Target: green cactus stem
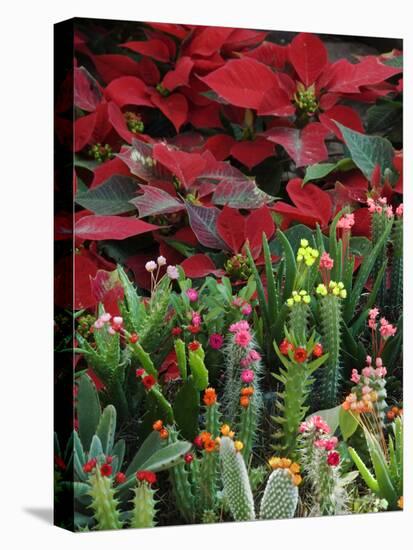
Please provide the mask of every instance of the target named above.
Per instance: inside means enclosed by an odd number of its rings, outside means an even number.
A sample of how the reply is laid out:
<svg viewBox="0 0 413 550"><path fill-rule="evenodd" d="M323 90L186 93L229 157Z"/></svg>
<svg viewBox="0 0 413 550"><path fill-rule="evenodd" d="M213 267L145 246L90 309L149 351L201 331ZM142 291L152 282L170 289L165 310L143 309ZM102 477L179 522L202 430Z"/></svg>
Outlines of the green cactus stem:
<svg viewBox="0 0 413 550"><path fill-rule="evenodd" d="M310 308L308 304L304 302L297 303L293 302L293 304L290 309L289 324L289 332L293 333L298 345L302 346L306 344L307 340L308 321L310 313ZM308 296L307 293L304 297ZM295 295L299 297L299 294Z"/></svg>
<svg viewBox="0 0 413 550"><path fill-rule="evenodd" d="M293 483L292 474L286 469L280 468L273 471L269 478L261 501L260 512L260 519L282 519L291 518L294 516L298 501L298 487Z"/></svg>
<svg viewBox="0 0 413 550"><path fill-rule="evenodd" d="M403 218L401 217L395 219L392 232L393 252L391 271L391 278L389 302L392 310L393 318L396 319L403 305Z"/></svg>
<svg viewBox="0 0 413 550"><path fill-rule="evenodd" d="M195 519L195 500L193 488L196 484L191 482L197 467L192 463L188 465L183 462L182 461L169 470L169 475L177 507L179 512L186 522L193 523ZM169 428L169 443L175 443L178 439L178 434L173 428Z"/></svg>
<svg viewBox="0 0 413 550"><path fill-rule="evenodd" d="M376 245L386 230L389 223L392 223L387 216L384 208L381 213L376 212L372 213L371 222L372 246ZM379 272L381 267L387 260L388 247L386 242L377 258L372 270L373 281L375 280ZM376 304L383 309L386 303L386 276L384 276L376 298Z"/></svg>
<svg viewBox="0 0 413 550"><path fill-rule="evenodd" d="M235 521L250 521L255 519L254 503L246 466L241 453L236 450L234 443L229 437L222 437L220 447L220 454L222 478L225 497L232 515Z"/></svg>
<svg viewBox="0 0 413 550"><path fill-rule="evenodd" d="M179 338L175 340L174 347L176 354L178 365L179 370L182 380L187 380L187 363L185 345L184 341Z"/></svg>
<svg viewBox="0 0 413 550"><path fill-rule="evenodd" d="M154 498L155 490L153 490L145 480L141 482L138 482L138 486L134 490L133 507L130 524L131 528L150 528L155 526L155 515L156 511L155 507L156 503Z"/></svg>
<svg viewBox="0 0 413 550"><path fill-rule="evenodd" d="M337 403L339 397L342 377L341 373L340 356L342 321L342 310L340 297L333 294L328 294L320 299L320 316L321 322L322 340L325 351L329 354L328 358L321 372L320 381L320 394L321 408L326 409L334 407Z"/></svg>
<svg viewBox="0 0 413 550"><path fill-rule="evenodd" d="M112 486L112 480L110 477L102 476L98 468L97 467L95 473L89 477L90 488L89 493L92 499L91 507L93 511L97 530L109 530L122 528L122 524L120 520L120 516L118 508L119 501L114 497L115 491Z"/></svg>
<svg viewBox="0 0 413 550"><path fill-rule="evenodd" d="M217 451L209 452L204 451L202 460L200 464L199 473L200 497L201 510L214 510L217 502L218 463L218 455ZM216 401L215 403L206 407L206 422L205 427L207 432L211 433L212 438L215 439L219 434L220 416L219 405Z"/></svg>

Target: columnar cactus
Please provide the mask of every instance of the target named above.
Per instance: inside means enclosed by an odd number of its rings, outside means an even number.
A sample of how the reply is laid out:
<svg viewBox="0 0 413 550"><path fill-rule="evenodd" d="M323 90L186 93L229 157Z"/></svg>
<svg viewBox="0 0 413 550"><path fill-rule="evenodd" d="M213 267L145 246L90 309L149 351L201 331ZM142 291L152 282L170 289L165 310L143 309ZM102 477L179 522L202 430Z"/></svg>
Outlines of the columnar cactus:
<svg viewBox="0 0 413 550"><path fill-rule="evenodd" d="M195 517L195 497L194 497L191 470L195 468L195 464L189 464L185 462L180 462L168 471L177 507L183 518L189 523L193 522ZM178 434L173 428L169 428L169 442L174 444L178 439Z"/></svg>
<svg viewBox="0 0 413 550"><path fill-rule="evenodd" d="M393 316L398 314L403 303L403 205L400 205L396 210L396 216L393 227L392 234L392 238L393 252L391 270L390 298L389 300L392 310Z"/></svg>
<svg viewBox="0 0 413 550"><path fill-rule="evenodd" d="M278 468L272 472L269 478L261 501L260 512L260 519L276 519L291 518L294 516L298 501L298 489L289 470L284 468Z"/></svg>
<svg viewBox="0 0 413 550"><path fill-rule="evenodd" d="M322 339L325 350L329 355L320 377L320 404L321 408L331 408L336 405L340 390L342 378L341 372L340 357L342 326L342 311L341 300L346 298L347 294L343 284L344 283L331 281L328 286L322 284L318 285L316 291L320 298L320 316Z"/></svg>
<svg viewBox="0 0 413 550"><path fill-rule="evenodd" d="M255 514L253 497L246 467L244 460L241 454L237 449L237 442L234 443L229 437L222 437L220 445L220 456L222 471L222 477L224 492L230 511L235 521L250 521L255 519Z"/></svg>
<svg viewBox="0 0 413 550"><path fill-rule="evenodd" d="M148 528L156 526L155 519L155 513L156 513L154 496L155 492L150 486L147 480L138 481L138 485L134 490L133 507L130 525L133 528Z"/></svg>
<svg viewBox="0 0 413 550"><path fill-rule="evenodd" d="M218 453L214 450L210 451L204 450L202 460L200 464L199 478L200 492L200 503L203 510L214 510L216 505L217 495L218 463ZM220 417L219 405L216 400L216 396L215 392L212 388L208 388L204 395L205 413L206 421L205 426L207 433L211 434L213 440L218 437L219 433Z"/></svg>
<svg viewBox="0 0 413 550"><path fill-rule="evenodd" d="M96 529L101 530L121 529L122 525L118 508L119 501L115 497L115 491L112 485L112 479L108 476L102 475L98 466L89 478L90 487L89 494L92 499L90 507L92 508L96 522Z"/></svg>
<svg viewBox="0 0 413 550"><path fill-rule="evenodd" d="M392 207L387 205L387 198L380 198L376 201L369 199L368 203L370 212L372 213L371 220L371 229L372 241L373 247L379 241L389 224L392 224L393 214ZM373 278L376 278L383 264L387 262L387 256L388 248L386 243L376 260L372 272ZM383 279L376 297L376 302L380 307L384 307L386 298L386 292L387 284L386 277L383 277Z"/></svg>
<svg viewBox="0 0 413 550"><path fill-rule="evenodd" d="M310 311L309 303L311 302L311 296L304 290L299 291L293 291L292 297L287 300L287 304L290 308L289 323L289 332L293 333L299 345L305 345L307 341L308 322Z"/></svg>

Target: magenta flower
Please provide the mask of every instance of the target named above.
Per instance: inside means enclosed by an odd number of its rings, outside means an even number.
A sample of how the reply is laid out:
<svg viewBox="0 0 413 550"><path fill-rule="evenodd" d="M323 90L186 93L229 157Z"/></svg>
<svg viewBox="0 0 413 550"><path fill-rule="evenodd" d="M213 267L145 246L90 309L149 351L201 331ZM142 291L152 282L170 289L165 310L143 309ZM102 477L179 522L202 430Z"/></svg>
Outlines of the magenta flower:
<svg viewBox="0 0 413 550"><path fill-rule="evenodd" d="M210 335L209 340L209 344L211 348L215 350L219 350L223 345L224 341L224 339L222 335L218 333L214 333Z"/></svg>
<svg viewBox="0 0 413 550"><path fill-rule="evenodd" d="M193 302L197 301L198 297L198 293L195 289L191 288L186 291L187 298L188 297L190 302Z"/></svg>
<svg viewBox="0 0 413 550"><path fill-rule="evenodd" d="M196 326L194 327L198 327L201 325L202 319L201 315L197 312L193 312L192 315L192 325Z"/></svg>
<svg viewBox="0 0 413 550"><path fill-rule="evenodd" d="M360 376L357 370L355 369L352 370L351 381L354 382L356 384L358 384L360 380Z"/></svg>
<svg viewBox="0 0 413 550"><path fill-rule="evenodd" d="M251 335L249 331L250 330L248 330L243 329L238 331L235 335L235 343L240 346L243 347L247 347L251 341Z"/></svg>
<svg viewBox="0 0 413 550"><path fill-rule="evenodd" d="M249 303L245 303L242 307L241 310L242 314L246 316L250 315L252 311L252 308L250 304Z"/></svg>
<svg viewBox="0 0 413 550"><path fill-rule="evenodd" d="M235 333L241 330L249 330L249 325L247 321L246 321L243 320L236 323L231 324L229 328L229 332L234 333Z"/></svg>
<svg viewBox="0 0 413 550"><path fill-rule="evenodd" d="M243 383L249 384L253 382L254 378L254 372L250 369L245 369L247 370L243 370L241 374L241 379Z"/></svg>

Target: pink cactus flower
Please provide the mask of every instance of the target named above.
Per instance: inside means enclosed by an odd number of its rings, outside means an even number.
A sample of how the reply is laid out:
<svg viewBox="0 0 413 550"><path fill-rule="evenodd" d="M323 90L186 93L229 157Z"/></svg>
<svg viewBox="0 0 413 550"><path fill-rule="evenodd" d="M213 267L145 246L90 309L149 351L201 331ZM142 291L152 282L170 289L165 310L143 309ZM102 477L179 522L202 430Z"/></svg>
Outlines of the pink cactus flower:
<svg viewBox="0 0 413 550"><path fill-rule="evenodd" d="M238 331L235 335L235 343L240 346L242 347L246 347L250 344L252 336L251 335L249 331L250 330L248 330L243 329Z"/></svg>
<svg viewBox="0 0 413 550"><path fill-rule="evenodd" d="M191 288L186 291L187 298L188 297L190 302L194 302L197 301L198 297L198 293L196 289Z"/></svg>
<svg viewBox="0 0 413 550"><path fill-rule="evenodd" d="M237 322L230 325L229 330L229 332L234 333L235 333L241 330L249 330L249 325L247 321L242 320L242 321Z"/></svg>
<svg viewBox="0 0 413 550"><path fill-rule="evenodd" d="M241 311L241 313L246 316L250 315L252 311L252 308L250 304L246 303L242 306Z"/></svg>
<svg viewBox="0 0 413 550"><path fill-rule="evenodd" d="M253 382L254 378L254 373L251 369L247 369L241 372L241 379L243 383L249 384Z"/></svg>
<svg viewBox="0 0 413 550"><path fill-rule="evenodd" d="M214 333L210 335L209 340L209 344L211 348L215 350L219 350L223 345L224 341L224 339L222 335L218 333Z"/></svg>
<svg viewBox="0 0 413 550"><path fill-rule="evenodd" d="M355 369L352 370L351 381L354 382L356 384L358 384L360 380L360 376L357 370Z"/></svg>
<svg viewBox="0 0 413 550"><path fill-rule="evenodd" d="M319 266L323 269L330 270L332 269L334 265L334 261L331 257L327 252L323 252L321 256Z"/></svg>

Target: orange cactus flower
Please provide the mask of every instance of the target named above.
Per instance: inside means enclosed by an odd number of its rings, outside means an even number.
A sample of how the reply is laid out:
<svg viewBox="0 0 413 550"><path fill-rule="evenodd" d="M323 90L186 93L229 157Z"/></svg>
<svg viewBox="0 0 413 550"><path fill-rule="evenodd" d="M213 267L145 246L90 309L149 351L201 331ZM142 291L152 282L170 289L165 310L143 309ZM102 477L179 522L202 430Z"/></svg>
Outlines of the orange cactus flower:
<svg viewBox="0 0 413 550"><path fill-rule="evenodd" d="M204 444L204 448L206 452L210 452L209 453L214 451L216 447L216 442L212 439L208 439Z"/></svg>
<svg viewBox="0 0 413 550"><path fill-rule="evenodd" d="M166 428L162 428L159 432L160 438L163 439L163 440L168 438L169 434L168 430Z"/></svg>
<svg viewBox="0 0 413 550"><path fill-rule="evenodd" d="M207 388L204 393L203 400L203 401L206 406L210 406L215 404L217 400L217 397L216 392L214 388Z"/></svg>
<svg viewBox="0 0 413 550"><path fill-rule="evenodd" d="M240 399L240 405L244 408L248 408L250 401L249 397L245 396L242 396Z"/></svg>
<svg viewBox="0 0 413 550"><path fill-rule="evenodd" d="M211 433L207 432L208 431L203 431L202 433L201 431L199 438L200 436L201 442L205 444L207 441L211 440Z"/></svg>
<svg viewBox="0 0 413 550"><path fill-rule="evenodd" d="M241 392L241 396L252 396L254 393L254 388L250 386L247 387L243 388L242 387L240 394Z"/></svg>
<svg viewBox="0 0 413 550"><path fill-rule="evenodd" d="M163 422L162 420L158 420L154 422L152 428L153 426L153 430L157 431L161 431L163 427Z"/></svg>

